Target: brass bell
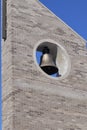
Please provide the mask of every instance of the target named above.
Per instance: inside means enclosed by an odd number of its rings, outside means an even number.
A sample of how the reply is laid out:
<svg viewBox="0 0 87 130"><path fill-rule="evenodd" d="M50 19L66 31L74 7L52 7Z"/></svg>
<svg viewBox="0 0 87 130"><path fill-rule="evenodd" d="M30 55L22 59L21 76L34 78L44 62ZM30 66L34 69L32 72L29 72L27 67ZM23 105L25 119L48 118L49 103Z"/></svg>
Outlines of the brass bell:
<svg viewBox="0 0 87 130"><path fill-rule="evenodd" d="M58 68L57 68L54 60L53 59L51 53L50 55L50 51L48 47L44 47L42 52L43 52L42 56L41 57L40 65L41 69L49 75L51 75L57 73L58 73Z"/></svg>

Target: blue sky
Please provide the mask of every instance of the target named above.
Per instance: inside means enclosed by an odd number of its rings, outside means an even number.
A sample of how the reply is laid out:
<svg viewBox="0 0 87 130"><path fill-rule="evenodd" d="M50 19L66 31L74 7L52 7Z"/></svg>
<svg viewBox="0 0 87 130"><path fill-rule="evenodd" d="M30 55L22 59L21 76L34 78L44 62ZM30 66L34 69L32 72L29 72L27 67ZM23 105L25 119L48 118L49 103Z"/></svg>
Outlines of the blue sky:
<svg viewBox="0 0 87 130"><path fill-rule="evenodd" d="M87 0L38 0L41 2L47 7L55 14L60 18L73 29L80 35L85 39L87 40Z"/></svg>
<svg viewBox="0 0 87 130"><path fill-rule="evenodd" d="M46 6L55 14L60 18L67 24L72 28L80 35L87 40L87 0L40 0L40 2L41 2ZM1 110L0 112L0 125L1 123ZM0 53L1 51L1 43L0 45ZM1 71L1 63L0 65L0 73ZM1 94L1 86L0 88L0 96ZM0 109L1 107L1 99L0 101ZM0 24L0 31L1 29L1 22ZM0 77L0 84L1 82L1 75ZM0 1L0 8L1 6L1 0ZM1 15L1 9L0 11L0 17ZM0 34L0 39L1 37L1 32ZM0 57L0 62L1 60L1 55ZM0 130L1 130L1 124L0 126Z"/></svg>
<svg viewBox="0 0 87 130"><path fill-rule="evenodd" d="M1 130L1 123L2 125L1 120L1 72L0 75L0 130ZM1 71L1 39L0 41L0 73ZM1 0L0 1L0 16L1 16ZM1 30L0 32L0 40L1 38ZM1 22L0 23L0 31L1 29ZM0 21L1 21L1 17L0 17Z"/></svg>

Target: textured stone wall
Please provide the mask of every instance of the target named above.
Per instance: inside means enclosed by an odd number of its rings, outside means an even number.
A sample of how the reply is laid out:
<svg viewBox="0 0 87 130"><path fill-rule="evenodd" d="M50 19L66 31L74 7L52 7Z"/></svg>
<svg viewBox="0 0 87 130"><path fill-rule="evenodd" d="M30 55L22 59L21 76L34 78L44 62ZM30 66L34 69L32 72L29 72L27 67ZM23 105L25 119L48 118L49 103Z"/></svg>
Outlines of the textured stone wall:
<svg viewBox="0 0 87 130"><path fill-rule="evenodd" d="M10 3L8 0L8 22L8 37L6 41L7 42L3 42L2 49L2 54L3 52L2 58L3 64L2 62L3 70L3 89L2 87L3 95L3 130L87 130L87 51L85 48L85 41L54 15L46 8L42 4L35 0L10 0ZM48 77L39 70L35 62L34 49L37 43L41 40L45 40L46 39L51 39L59 43L66 49L71 61L71 70L69 75L64 79L60 80Z"/></svg>
<svg viewBox="0 0 87 130"><path fill-rule="evenodd" d="M7 39L4 41L2 38L2 130L13 130L13 103L12 99L13 101L12 96L13 98L12 90L13 86L12 81L12 74L13 76L12 71L12 41L11 43L12 37L12 15L11 10L12 12L11 4L11 0L7 0Z"/></svg>

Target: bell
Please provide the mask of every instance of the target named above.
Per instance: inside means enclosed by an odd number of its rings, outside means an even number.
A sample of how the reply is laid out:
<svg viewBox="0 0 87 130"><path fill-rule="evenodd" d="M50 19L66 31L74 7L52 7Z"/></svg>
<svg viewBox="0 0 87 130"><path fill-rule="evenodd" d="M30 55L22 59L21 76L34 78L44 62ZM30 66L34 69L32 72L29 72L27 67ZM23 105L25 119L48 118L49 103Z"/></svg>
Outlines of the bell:
<svg viewBox="0 0 87 130"><path fill-rule="evenodd" d="M41 69L49 75L50 75L54 74L58 72L58 68L56 66L55 62L53 60L52 55L51 55L48 47L44 47L43 51L43 55L41 57L40 65Z"/></svg>

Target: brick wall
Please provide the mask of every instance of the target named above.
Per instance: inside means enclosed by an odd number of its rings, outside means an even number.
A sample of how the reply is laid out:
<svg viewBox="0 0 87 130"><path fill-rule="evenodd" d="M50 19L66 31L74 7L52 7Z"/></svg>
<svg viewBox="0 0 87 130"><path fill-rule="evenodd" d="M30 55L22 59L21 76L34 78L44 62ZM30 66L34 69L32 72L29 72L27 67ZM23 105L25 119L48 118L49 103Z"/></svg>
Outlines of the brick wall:
<svg viewBox="0 0 87 130"><path fill-rule="evenodd" d="M3 95L3 130L86 130L87 128L87 86L87 52L85 48L85 40L78 35L58 18L54 15L46 8L42 4L35 0L10 0L10 3L8 0L8 36L6 41L2 43L2 66L3 71L2 75L3 79L3 89L2 87ZM50 39L55 41L66 49L71 61L71 70L68 76L64 79L60 80L56 79L56 80L49 77L42 73L38 68L35 62L34 48L40 40L44 40L46 39Z"/></svg>

